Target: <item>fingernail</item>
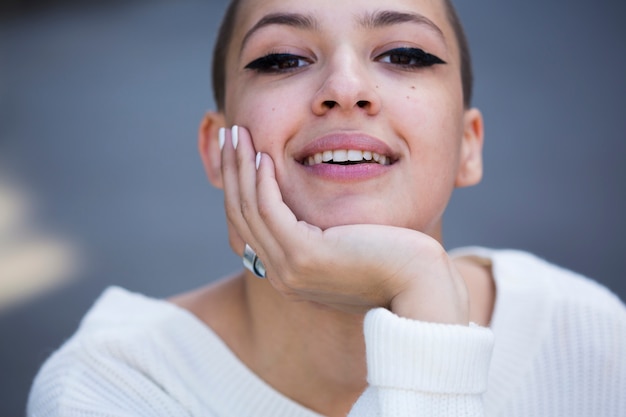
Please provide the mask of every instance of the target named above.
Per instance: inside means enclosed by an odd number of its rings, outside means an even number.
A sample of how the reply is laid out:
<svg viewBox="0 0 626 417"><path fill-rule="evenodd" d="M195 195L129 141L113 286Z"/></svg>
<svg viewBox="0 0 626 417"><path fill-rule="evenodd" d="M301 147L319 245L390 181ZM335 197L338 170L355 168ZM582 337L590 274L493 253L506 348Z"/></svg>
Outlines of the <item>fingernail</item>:
<svg viewBox="0 0 626 417"><path fill-rule="evenodd" d="M256 155L256 162L255 160L256 165L256 169L258 170L260 165L261 159L261 152L258 152Z"/></svg>
<svg viewBox="0 0 626 417"><path fill-rule="evenodd" d="M235 125L232 127L231 136L233 147L235 149L236 149L238 144L238 127L239 126Z"/></svg>
<svg viewBox="0 0 626 417"><path fill-rule="evenodd" d="M220 150L222 150L224 146L225 140L225 128L223 127L219 129L218 134L219 146Z"/></svg>

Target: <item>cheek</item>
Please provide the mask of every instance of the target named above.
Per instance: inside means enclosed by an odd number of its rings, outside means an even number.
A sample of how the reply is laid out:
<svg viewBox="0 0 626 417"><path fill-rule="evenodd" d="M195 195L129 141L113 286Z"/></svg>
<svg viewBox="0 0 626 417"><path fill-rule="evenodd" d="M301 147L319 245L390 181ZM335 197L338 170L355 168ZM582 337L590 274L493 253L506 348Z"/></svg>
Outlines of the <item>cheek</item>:
<svg viewBox="0 0 626 417"><path fill-rule="evenodd" d="M251 133L256 150L268 153L273 156L278 149L283 147L286 139L292 136L300 125L298 115L303 113L299 109L304 105L293 98L293 91L285 92L278 89L267 88L256 92L246 92L236 104L229 120L232 124L236 124L246 127Z"/></svg>
<svg viewBox="0 0 626 417"><path fill-rule="evenodd" d="M418 184L429 184L435 187L452 187L458 168L461 140L463 133L463 106L456 96L447 91L439 89L414 89L410 85L396 91L402 91L402 95L396 95L396 99L388 101L388 110L393 115L393 127L399 137L404 140L410 160L413 177Z"/></svg>
<svg viewBox="0 0 626 417"><path fill-rule="evenodd" d="M459 144L462 133L463 112L462 108L454 98L439 91L434 91L430 94L424 90L417 92L410 87L404 89L403 94L388 102L389 113L394 115L396 128L405 139L410 148L421 148L425 151L419 153L425 157L430 154L424 150L448 152Z"/></svg>

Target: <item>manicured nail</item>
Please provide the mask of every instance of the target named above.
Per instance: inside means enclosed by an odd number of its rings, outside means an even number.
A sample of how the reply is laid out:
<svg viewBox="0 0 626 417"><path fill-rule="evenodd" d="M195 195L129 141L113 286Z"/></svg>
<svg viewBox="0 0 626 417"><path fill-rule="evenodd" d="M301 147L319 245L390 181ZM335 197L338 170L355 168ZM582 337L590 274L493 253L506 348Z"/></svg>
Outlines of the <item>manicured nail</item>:
<svg viewBox="0 0 626 417"><path fill-rule="evenodd" d="M223 127L219 129L218 134L219 146L220 150L222 150L224 146L225 140L225 128Z"/></svg>
<svg viewBox="0 0 626 417"><path fill-rule="evenodd" d="M256 159L255 163L256 165L256 169L258 170L260 165L261 159L261 152L258 152L256 155Z"/></svg>
<svg viewBox="0 0 626 417"><path fill-rule="evenodd" d="M238 144L238 127L239 126L235 125L232 127L231 136L232 140L233 148L236 149Z"/></svg>

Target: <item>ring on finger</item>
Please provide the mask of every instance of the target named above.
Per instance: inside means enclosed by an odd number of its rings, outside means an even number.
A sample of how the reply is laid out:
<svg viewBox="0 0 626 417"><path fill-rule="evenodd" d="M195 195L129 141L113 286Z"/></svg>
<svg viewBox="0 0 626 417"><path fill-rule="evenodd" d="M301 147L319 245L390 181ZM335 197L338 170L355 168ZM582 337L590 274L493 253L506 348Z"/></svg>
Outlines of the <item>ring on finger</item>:
<svg viewBox="0 0 626 417"><path fill-rule="evenodd" d="M257 255L255 251L246 243L243 254L243 263L244 267L251 271L254 275L260 278L266 278L266 270L264 265Z"/></svg>

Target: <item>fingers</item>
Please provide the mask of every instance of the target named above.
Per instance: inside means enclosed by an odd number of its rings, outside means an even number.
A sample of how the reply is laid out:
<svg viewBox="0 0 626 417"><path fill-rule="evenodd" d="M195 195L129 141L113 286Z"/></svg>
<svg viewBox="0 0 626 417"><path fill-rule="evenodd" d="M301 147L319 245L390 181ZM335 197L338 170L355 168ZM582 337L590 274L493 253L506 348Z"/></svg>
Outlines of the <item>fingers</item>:
<svg viewBox="0 0 626 417"><path fill-rule="evenodd" d="M242 254L246 242L251 246L268 267L266 254L281 250L272 235L268 230L258 210L257 179L256 161L257 155L250 135L246 128L236 126L224 132L225 139L222 151L222 165L224 184L225 205L228 221L233 227L240 239L231 239L231 244L236 253Z"/></svg>
<svg viewBox="0 0 626 417"><path fill-rule="evenodd" d="M247 222L253 219L257 210L255 182L256 184L255 151L252 142L246 130L237 126L233 126L232 130L233 144L237 143L237 148L235 151L238 176L238 183L239 199L241 214Z"/></svg>
<svg viewBox="0 0 626 417"><path fill-rule="evenodd" d="M231 239L231 244L236 253L240 255L243 253L245 241L250 241L251 234L242 213L241 207L240 188L240 179L239 166L235 145L238 145L238 132L236 128L233 136L233 129L224 129L220 131L220 142L223 146L222 151L222 173L224 185L224 195L225 211L229 224L233 226L235 232L244 242L236 243L237 239Z"/></svg>
<svg viewBox="0 0 626 417"><path fill-rule="evenodd" d="M274 288L289 298L312 301L344 311L359 312L375 306L388 306L407 317L456 322L465 310L447 308L463 304L463 291L456 288L457 277L446 268L445 250L435 240L413 230L382 225L349 225L332 227L324 230L299 220L283 200L276 174L276 166L268 153L257 153L251 136L245 128L236 128L223 131L222 168L226 211L229 224L229 235L234 251L242 256L245 243L249 244L266 267L268 280Z"/></svg>
<svg viewBox="0 0 626 417"><path fill-rule="evenodd" d="M269 228L274 232L280 235L284 235L287 229L292 233L297 220L294 214L284 202L276 179L274 163L270 156L265 154L260 153L256 184L258 195L258 210L260 215Z"/></svg>
<svg viewBox="0 0 626 417"><path fill-rule="evenodd" d="M305 253L301 243L314 244L317 238L321 237L321 229L304 222L298 220L293 212L284 202L276 177L274 164L272 158L266 154L260 154L256 184L258 212L261 217L265 229L274 236L275 240L280 247L279 251L294 260L298 253Z"/></svg>
<svg viewBox="0 0 626 417"><path fill-rule="evenodd" d="M245 243L249 244L263 262L270 278L277 277L274 271L279 271L282 278L293 276L290 272L318 257L312 256L311 250L319 252L324 249L324 245L316 245L310 233L321 233L320 229L298 221L291 209L283 202L282 195L276 177L274 164L270 155L256 152L251 136L247 129L235 126L232 130L226 131L222 159L226 211L229 222L243 241L238 243L236 253L242 255Z"/></svg>

